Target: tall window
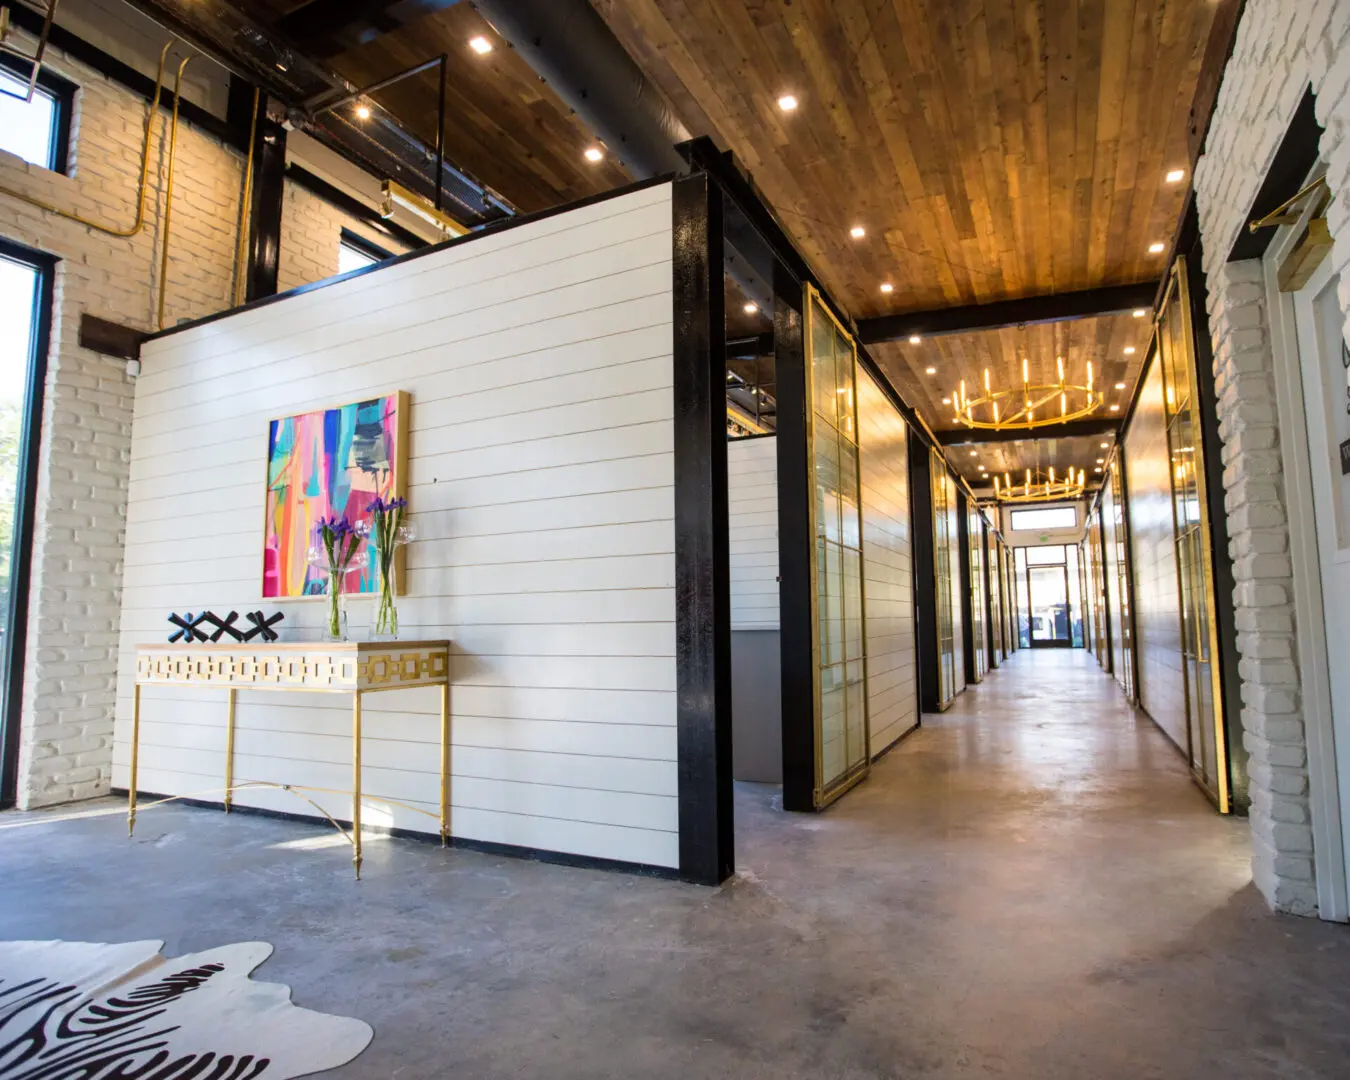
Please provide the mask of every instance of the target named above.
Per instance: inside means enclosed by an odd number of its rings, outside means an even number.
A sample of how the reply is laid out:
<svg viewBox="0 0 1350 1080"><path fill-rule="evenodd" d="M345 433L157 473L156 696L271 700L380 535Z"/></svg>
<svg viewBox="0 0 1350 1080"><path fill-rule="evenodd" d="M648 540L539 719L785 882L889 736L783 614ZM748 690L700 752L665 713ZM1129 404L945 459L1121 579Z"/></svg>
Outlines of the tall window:
<svg viewBox="0 0 1350 1080"><path fill-rule="evenodd" d="M53 260L0 240L0 809L14 803L15 787L29 568L31 559L32 503L36 487L36 439L39 432L48 330L50 323Z"/></svg>
<svg viewBox="0 0 1350 1080"><path fill-rule="evenodd" d="M69 115L75 87L44 69L40 71L37 82L29 96L30 65L6 56L0 56L0 148L42 168L60 172L65 172L69 134Z"/></svg>
<svg viewBox="0 0 1350 1080"><path fill-rule="evenodd" d="M338 274L365 267L391 257L391 253L384 250L347 229L343 229L339 247Z"/></svg>

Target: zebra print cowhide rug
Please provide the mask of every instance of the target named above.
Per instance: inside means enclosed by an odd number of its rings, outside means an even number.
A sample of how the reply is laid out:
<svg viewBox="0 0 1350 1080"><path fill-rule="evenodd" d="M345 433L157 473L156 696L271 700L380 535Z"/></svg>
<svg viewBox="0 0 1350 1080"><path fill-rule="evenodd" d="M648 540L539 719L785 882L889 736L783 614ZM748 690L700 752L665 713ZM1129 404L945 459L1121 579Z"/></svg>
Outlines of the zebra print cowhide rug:
<svg viewBox="0 0 1350 1080"><path fill-rule="evenodd" d="M0 942L0 1080L282 1080L333 1068L354 1059L371 1042L373 1030L363 1021L310 1011L291 1004L288 986L250 980L249 974L274 951L266 942L243 942L176 958L164 957L158 940L109 944L55 941Z"/></svg>

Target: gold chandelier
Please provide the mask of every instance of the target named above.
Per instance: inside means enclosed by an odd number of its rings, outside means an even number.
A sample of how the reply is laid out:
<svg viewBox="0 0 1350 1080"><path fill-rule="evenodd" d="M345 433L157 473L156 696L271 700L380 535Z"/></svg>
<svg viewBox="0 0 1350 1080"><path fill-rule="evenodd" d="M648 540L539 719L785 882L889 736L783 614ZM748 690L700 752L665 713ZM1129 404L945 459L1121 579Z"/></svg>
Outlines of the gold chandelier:
<svg viewBox="0 0 1350 1080"><path fill-rule="evenodd" d="M990 369L984 368L984 392L973 397L967 394L966 381L962 380L953 400L956 414L954 420L970 428L990 430L1032 429L1088 417L1100 407L1105 397L1093 387L1094 376L1091 361L1086 364L1086 381L1080 384L1066 382L1063 356L1057 358L1058 382L1053 384L1029 384L1029 362L1024 358L1022 364L1022 385L1020 389L996 390L992 389Z"/></svg>
<svg viewBox="0 0 1350 1080"><path fill-rule="evenodd" d="M1004 503L1024 503L1046 501L1068 501L1082 497L1086 489L1085 470L1080 468L1076 474L1071 467L1066 476L1057 478L1052 465L1045 476L1028 468L1022 483L1014 485L1009 474L1005 472L1002 486L997 475L993 477L995 500Z"/></svg>

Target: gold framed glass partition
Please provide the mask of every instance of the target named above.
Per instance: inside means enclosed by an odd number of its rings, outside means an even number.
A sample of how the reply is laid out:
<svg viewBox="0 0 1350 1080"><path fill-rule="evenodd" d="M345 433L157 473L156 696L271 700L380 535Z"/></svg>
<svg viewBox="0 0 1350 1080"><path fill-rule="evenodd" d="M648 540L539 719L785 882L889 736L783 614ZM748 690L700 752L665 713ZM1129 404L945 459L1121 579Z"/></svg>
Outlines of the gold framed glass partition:
<svg viewBox="0 0 1350 1080"><path fill-rule="evenodd" d="M984 551L985 547L983 523L983 516L972 498L968 501L967 524L970 587L972 666L975 681L980 682L987 670L987 651L985 608Z"/></svg>
<svg viewBox="0 0 1350 1080"><path fill-rule="evenodd" d="M812 592L814 604L815 770L814 800L817 808L828 804L864 777L870 767L861 544L861 513L856 384L857 366L855 342L842 325L836 320L815 289L807 285L805 309L807 420L813 479L811 514L812 556Z"/></svg>
<svg viewBox="0 0 1350 1080"><path fill-rule="evenodd" d="M1188 755L1193 775L1223 814L1230 811L1229 772L1220 668L1216 660L1219 648L1204 455L1199 398L1195 383L1196 364L1185 256L1178 257L1171 270L1155 328L1158 359L1162 368L1179 599L1188 738Z"/></svg>
<svg viewBox="0 0 1350 1080"><path fill-rule="evenodd" d="M935 450L930 450L930 471L933 512L935 598L938 643L939 690L938 709L945 709L956 696L956 652L954 612L952 602L954 569L951 555L956 542L956 514L954 502L954 489L949 480L945 458Z"/></svg>

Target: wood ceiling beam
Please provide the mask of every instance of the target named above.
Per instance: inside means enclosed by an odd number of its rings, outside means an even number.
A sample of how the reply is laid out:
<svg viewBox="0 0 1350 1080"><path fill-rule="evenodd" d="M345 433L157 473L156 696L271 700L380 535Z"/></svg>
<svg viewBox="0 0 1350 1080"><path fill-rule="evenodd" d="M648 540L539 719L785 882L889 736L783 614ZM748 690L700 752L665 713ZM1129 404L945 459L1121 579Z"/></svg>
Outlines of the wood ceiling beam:
<svg viewBox="0 0 1350 1080"><path fill-rule="evenodd" d="M1029 297L991 303L860 319L857 323L859 339L866 344L900 341L915 335L928 337L1041 323L1066 321L1120 313L1141 308L1151 310L1160 283L1156 280L1137 284Z"/></svg>
<svg viewBox="0 0 1350 1080"><path fill-rule="evenodd" d="M302 46L306 53L326 60L349 49L372 41L426 15L454 6L460 0L310 0L310 2L285 15L276 23L275 30L290 41Z"/></svg>
<svg viewBox="0 0 1350 1080"><path fill-rule="evenodd" d="M1091 418L1025 430L1008 429L1000 430L974 429L963 428L939 431L935 433L941 445L946 446L985 443L1106 436L1114 438L1118 435L1120 420L1106 418Z"/></svg>

